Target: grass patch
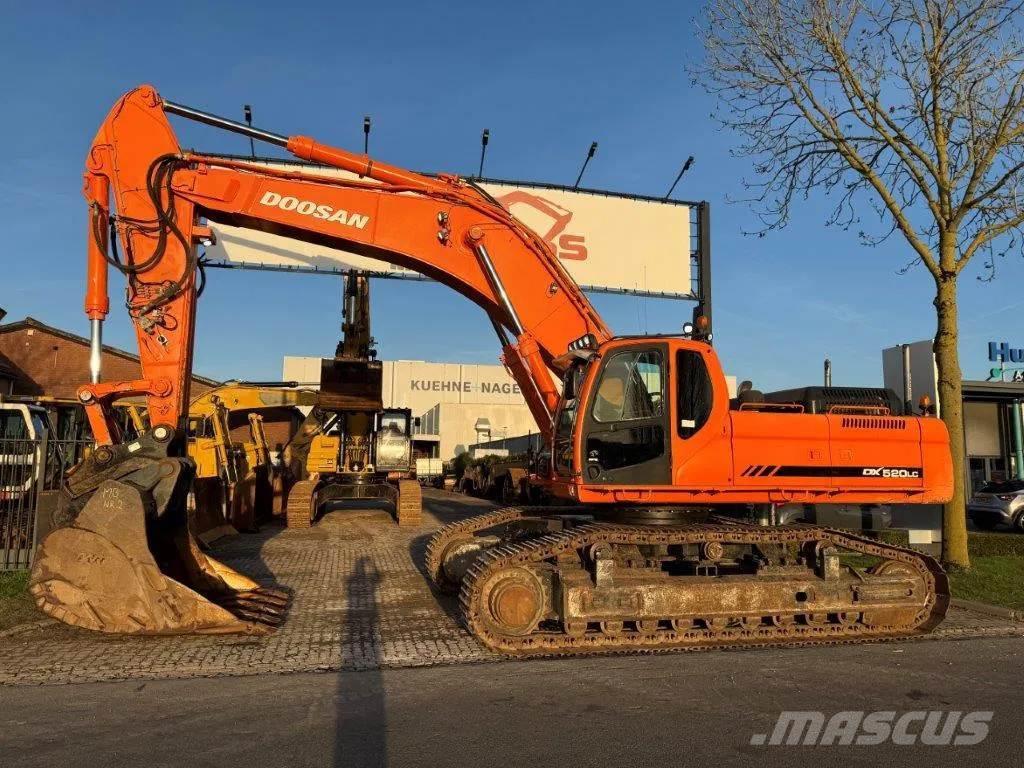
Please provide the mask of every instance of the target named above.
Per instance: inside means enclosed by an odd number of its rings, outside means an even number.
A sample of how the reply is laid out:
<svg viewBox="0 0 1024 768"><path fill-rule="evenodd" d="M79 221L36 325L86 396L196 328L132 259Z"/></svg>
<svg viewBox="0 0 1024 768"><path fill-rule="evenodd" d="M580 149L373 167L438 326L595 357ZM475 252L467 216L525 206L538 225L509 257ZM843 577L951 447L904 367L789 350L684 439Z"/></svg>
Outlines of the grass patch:
<svg viewBox="0 0 1024 768"><path fill-rule="evenodd" d="M22 623L38 619L43 616L36 611L33 601L27 591L29 576L29 571L13 571L9 572L0 572L0 631L7 629Z"/></svg>
<svg viewBox="0 0 1024 768"><path fill-rule="evenodd" d="M1024 535L1010 532L968 532L968 547L971 558L995 555L1012 555L1024 558Z"/></svg>
<svg viewBox="0 0 1024 768"><path fill-rule="evenodd" d="M953 597L971 600L1018 610L1024 610L1024 558L1013 555L988 555L984 556L972 556L970 570L953 572L949 576Z"/></svg>
<svg viewBox="0 0 1024 768"><path fill-rule="evenodd" d="M840 554L840 563L853 567L859 570L865 571L872 567L877 565L882 562L882 558L867 554L850 552L844 552Z"/></svg>

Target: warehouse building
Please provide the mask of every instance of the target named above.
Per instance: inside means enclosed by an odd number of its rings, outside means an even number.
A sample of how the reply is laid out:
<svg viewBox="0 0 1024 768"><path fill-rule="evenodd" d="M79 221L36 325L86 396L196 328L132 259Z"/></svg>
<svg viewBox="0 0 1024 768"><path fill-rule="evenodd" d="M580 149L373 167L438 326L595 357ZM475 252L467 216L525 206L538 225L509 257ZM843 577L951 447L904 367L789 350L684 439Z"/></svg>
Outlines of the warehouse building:
<svg viewBox="0 0 1024 768"><path fill-rule="evenodd" d="M450 460L476 443L535 432L536 425L518 386L502 365L494 365L398 360L383 362L383 401L385 407L408 408L421 421L415 429L415 448L420 455ZM307 385L319 385L320 358L285 356L283 366L283 379Z"/></svg>

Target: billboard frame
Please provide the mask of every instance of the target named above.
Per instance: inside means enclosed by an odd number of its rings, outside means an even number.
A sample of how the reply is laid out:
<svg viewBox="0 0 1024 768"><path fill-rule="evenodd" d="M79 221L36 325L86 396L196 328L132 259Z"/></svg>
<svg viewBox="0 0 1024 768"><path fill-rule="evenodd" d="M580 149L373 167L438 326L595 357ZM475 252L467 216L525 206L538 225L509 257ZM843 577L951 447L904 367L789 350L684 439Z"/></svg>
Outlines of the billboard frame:
<svg viewBox="0 0 1024 768"><path fill-rule="evenodd" d="M541 182L484 177L466 176L465 181L474 184L499 184L536 189L544 189L688 207L690 219L690 251L685 256L685 267L690 271L690 293L647 291L633 289L580 285L584 292L618 295L628 295L695 302L694 317L705 316L710 326L712 312L711 289L710 202L684 200ZM351 270L344 267L330 268L276 265L204 260L203 267L255 271L288 272L334 276L343 276ZM211 156L232 160L295 166L313 169L331 167L285 158L215 153L205 153ZM425 276L381 269L364 271L369 277L433 282ZM422 175L434 177L433 173L421 171Z"/></svg>

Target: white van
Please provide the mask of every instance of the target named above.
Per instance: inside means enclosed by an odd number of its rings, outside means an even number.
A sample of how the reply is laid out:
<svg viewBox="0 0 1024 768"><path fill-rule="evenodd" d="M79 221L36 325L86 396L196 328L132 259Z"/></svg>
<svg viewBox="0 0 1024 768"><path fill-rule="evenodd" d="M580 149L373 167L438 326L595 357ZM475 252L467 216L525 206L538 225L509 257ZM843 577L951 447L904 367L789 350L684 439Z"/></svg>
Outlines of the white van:
<svg viewBox="0 0 1024 768"><path fill-rule="evenodd" d="M46 464L46 439L50 435L48 414L44 408L35 405L11 402L0 399L0 504L19 501L31 493L33 486L39 483Z"/></svg>

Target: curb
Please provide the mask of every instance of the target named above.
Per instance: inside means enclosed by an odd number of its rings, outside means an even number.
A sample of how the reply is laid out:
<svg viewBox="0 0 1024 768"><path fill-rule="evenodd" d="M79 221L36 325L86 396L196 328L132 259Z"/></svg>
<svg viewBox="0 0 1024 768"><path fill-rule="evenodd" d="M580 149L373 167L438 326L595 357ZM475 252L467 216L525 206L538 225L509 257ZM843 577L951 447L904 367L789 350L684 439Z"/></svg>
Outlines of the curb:
<svg viewBox="0 0 1024 768"><path fill-rule="evenodd" d="M1020 611L975 601L956 598L952 598L950 602L953 607L985 614L1013 621L1024 621L1024 611Z"/></svg>
<svg viewBox="0 0 1024 768"><path fill-rule="evenodd" d="M39 620L22 624L0 631L0 638L4 638L24 633L36 629L52 625L57 623L56 619L49 618Z"/></svg>

